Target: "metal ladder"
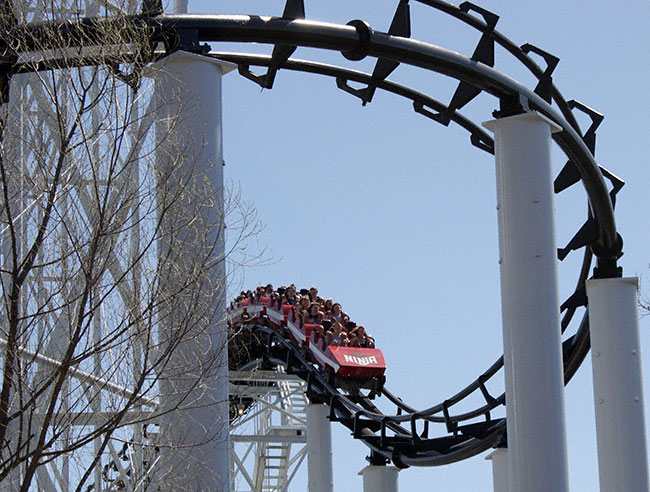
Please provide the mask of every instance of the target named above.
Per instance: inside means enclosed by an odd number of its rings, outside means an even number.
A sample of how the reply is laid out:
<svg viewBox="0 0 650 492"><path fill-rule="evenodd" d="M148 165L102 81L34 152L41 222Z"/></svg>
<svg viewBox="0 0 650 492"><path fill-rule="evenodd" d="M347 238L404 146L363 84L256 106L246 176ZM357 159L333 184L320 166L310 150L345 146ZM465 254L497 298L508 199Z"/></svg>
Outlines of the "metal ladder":
<svg viewBox="0 0 650 492"><path fill-rule="evenodd" d="M305 426L307 399L304 392L304 384L300 381L284 381L277 382L279 393L279 407L287 413L281 413L279 426L270 420L265 434L271 439L276 438L280 439L287 436L302 432ZM286 492L289 481L288 472L290 466L292 442L273 442L264 443L263 454L264 464L263 468L261 492ZM284 374L284 368L280 366L277 371Z"/></svg>

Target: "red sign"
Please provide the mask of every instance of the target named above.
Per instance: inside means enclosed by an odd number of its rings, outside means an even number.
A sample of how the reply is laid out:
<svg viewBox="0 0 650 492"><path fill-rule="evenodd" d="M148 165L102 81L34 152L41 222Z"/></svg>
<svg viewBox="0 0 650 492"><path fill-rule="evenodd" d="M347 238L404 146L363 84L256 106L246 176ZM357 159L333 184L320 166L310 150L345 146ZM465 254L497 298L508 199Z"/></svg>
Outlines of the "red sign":
<svg viewBox="0 0 650 492"><path fill-rule="evenodd" d="M385 361L382 352L378 349L373 349L353 347L346 347L330 346L328 348L332 358L340 367L336 374L344 377L361 378L368 378L383 375L386 367Z"/></svg>

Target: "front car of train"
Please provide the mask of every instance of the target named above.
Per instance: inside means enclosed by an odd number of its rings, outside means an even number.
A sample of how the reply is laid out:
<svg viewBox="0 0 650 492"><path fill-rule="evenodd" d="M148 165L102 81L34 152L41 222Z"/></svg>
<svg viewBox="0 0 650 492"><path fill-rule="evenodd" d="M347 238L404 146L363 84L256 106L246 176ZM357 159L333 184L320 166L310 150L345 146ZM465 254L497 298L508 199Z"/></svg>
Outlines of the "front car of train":
<svg viewBox="0 0 650 492"><path fill-rule="evenodd" d="M233 333L240 329L257 325L269 327L291 341L294 347L299 350L305 358L318 366L331 384L347 392L354 393L363 388L372 390L372 393L379 394L385 380L386 363L381 351L373 346L346 346L347 341L342 343L339 336L332 339L331 332L325 330L329 323L306 323L299 314L297 308L290 304L284 304L276 294L270 296L240 296L233 302L228 310L229 325Z"/></svg>

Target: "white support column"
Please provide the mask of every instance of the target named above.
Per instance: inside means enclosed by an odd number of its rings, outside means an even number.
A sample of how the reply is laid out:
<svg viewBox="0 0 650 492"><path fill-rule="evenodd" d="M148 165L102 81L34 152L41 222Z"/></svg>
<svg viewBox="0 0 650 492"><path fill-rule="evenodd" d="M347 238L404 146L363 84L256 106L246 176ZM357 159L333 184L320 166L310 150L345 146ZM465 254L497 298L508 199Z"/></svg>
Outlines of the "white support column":
<svg viewBox="0 0 650 492"><path fill-rule="evenodd" d="M362 469L359 473L363 478L363 492L398 492L398 477L399 469L393 466L374 466L370 465Z"/></svg>
<svg viewBox="0 0 650 492"><path fill-rule="evenodd" d="M323 404L317 404L309 403L306 408L307 432L308 485L308 492L333 492L333 471L331 425L328 419L329 407Z"/></svg>
<svg viewBox="0 0 650 492"><path fill-rule="evenodd" d="M161 458L158 476L164 490L229 491L229 414L227 334L225 319L226 281L224 259L223 175L221 104L221 77L233 66L188 52L176 52L150 67L148 75L155 80L158 202L162 214L160 268L162 286L168 294L166 311L159 316L161 347L175 347L160 375L160 408L164 413L160 426Z"/></svg>
<svg viewBox="0 0 650 492"><path fill-rule="evenodd" d="M508 460L508 450L505 448L498 448L488 455L485 459L492 462L493 480L493 492L510 492L509 485Z"/></svg>
<svg viewBox="0 0 650 492"><path fill-rule="evenodd" d="M600 484L600 492L648 492L648 461L644 412L637 304L638 278L590 279L587 286L592 357Z"/></svg>
<svg viewBox="0 0 650 492"><path fill-rule="evenodd" d="M568 482L560 321L551 160L551 133L558 128L548 119L536 113L526 113L487 122L483 125L495 133L502 309L510 490L532 492L568 492Z"/></svg>

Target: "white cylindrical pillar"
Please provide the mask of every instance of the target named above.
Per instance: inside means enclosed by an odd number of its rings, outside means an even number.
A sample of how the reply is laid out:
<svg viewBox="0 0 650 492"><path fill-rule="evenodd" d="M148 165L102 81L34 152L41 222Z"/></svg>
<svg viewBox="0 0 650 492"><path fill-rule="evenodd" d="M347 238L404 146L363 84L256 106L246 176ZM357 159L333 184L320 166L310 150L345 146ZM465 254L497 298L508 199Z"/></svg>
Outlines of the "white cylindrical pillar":
<svg viewBox="0 0 650 492"><path fill-rule="evenodd" d="M161 216L158 280L165 296L165 307L159 317L161 352L169 349L170 355L160 374L160 406L163 413L160 428L161 457L157 484L162 490L227 491L230 486L229 414L227 333L225 320L226 290L224 231L224 211L221 103L221 78L231 65L186 52L176 52L150 67L148 75L155 79L157 202Z"/></svg>
<svg viewBox="0 0 650 492"><path fill-rule="evenodd" d="M484 123L495 135L502 310L510 490L532 492L564 492L568 490L568 481L560 320L551 159L551 134L558 126L538 113L525 113Z"/></svg>
<svg viewBox="0 0 650 492"><path fill-rule="evenodd" d="M399 469L393 466L376 466L370 465L362 469L359 473L363 478L363 492L398 492L398 477Z"/></svg>
<svg viewBox="0 0 650 492"><path fill-rule="evenodd" d="M600 492L648 492L648 459L646 441L637 304L638 279L634 278L590 279L587 284L594 391L600 485Z"/></svg>
<svg viewBox="0 0 650 492"><path fill-rule="evenodd" d="M328 418L329 412L329 407L323 404L319 404L309 403L306 408L307 430L308 485L308 492L333 492L333 468L331 427L331 423Z"/></svg>
<svg viewBox="0 0 650 492"><path fill-rule="evenodd" d="M505 448L497 448L484 459L492 461L493 481L493 492L509 492L508 454L508 450Z"/></svg>

